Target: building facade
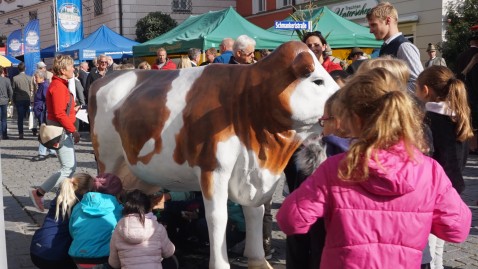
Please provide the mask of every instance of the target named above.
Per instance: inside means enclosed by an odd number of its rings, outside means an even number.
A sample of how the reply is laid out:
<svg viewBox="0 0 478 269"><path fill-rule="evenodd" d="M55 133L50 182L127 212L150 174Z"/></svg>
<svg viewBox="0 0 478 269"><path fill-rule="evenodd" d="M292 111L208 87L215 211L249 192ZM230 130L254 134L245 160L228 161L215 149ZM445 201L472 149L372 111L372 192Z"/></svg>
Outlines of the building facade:
<svg viewBox="0 0 478 269"><path fill-rule="evenodd" d="M209 11L220 10L236 5L236 0L143 0L139 1L135 0L82 0L83 28L85 37L96 30L103 24L104 24L116 32L130 39L135 40L136 22L151 12L155 12L159 11L168 14L179 23L180 23L191 15L203 14ZM19 29L25 25L32 19L38 19L40 24L40 42L41 49L55 44L55 24L53 6L53 0L0 0L0 34L7 37L13 31ZM11 23L6 25L7 20Z"/></svg>
<svg viewBox="0 0 478 269"><path fill-rule="evenodd" d="M326 6L330 9L343 17L362 25L367 26L367 22L365 17L369 9L382 1L372 0L357 0L353 1L347 0L327 0L319 1L297 0L238 0L236 4L237 11L248 20L264 28L268 28L274 25L274 21L283 19L293 13L293 9L305 9L309 6L316 7ZM426 51L427 43L439 44L445 40L445 33L447 24L445 16L447 7L450 2L457 2L453 0L389 0L395 7L398 11L399 19L399 30L413 42L420 50L422 62L428 59Z"/></svg>

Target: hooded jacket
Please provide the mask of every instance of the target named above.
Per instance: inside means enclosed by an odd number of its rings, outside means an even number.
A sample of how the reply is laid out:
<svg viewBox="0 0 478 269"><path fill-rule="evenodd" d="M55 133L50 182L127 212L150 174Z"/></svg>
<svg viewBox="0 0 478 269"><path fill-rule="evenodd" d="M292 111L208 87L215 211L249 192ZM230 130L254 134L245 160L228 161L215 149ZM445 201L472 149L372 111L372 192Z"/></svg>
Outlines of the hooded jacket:
<svg viewBox="0 0 478 269"><path fill-rule="evenodd" d="M84 263L99 264L107 262L110 250L109 245L113 231L118 221L121 217L122 207L114 196L97 192L89 192L83 196L82 201L74 206L70 219L69 230L73 239L68 253L76 263Z"/></svg>
<svg viewBox="0 0 478 269"><path fill-rule="evenodd" d="M152 213L145 214L145 220L144 227L141 223L137 214L131 214L126 216L120 220L111 238L109 264L114 268L130 269L134 268L151 269L162 269L161 263L162 259L172 256L175 250L174 244L169 240L166 230L163 225L159 224L156 218Z"/></svg>
<svg viewBox="0 0 478 269"><path fill-rule="evenodd" d="M280 227L286 234L305 234L318 218L325 217L327 235L320 268L420 268L422 252L426 244L430 232L447 241L454 242L462 242L467 238L471 221L471 213L451 184L442 168L437 162L415 150L413 160L409 158L402 142L386 150L377 150L371 153L378 157L369 159L369 178L363 182L344 181L338 178L339 164L346 154L340 154L329 158L295 191L286 198L277 215L277 220Z"/></svg>

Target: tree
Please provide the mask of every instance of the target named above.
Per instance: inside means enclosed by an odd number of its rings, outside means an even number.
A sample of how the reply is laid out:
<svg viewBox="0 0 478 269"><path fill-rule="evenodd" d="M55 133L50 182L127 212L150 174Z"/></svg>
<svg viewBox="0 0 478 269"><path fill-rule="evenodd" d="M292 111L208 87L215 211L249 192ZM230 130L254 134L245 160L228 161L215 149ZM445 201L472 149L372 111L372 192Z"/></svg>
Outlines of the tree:
<svg viewBox="0 0 478 269"><path fill-rule="evenodd" d="M447 11L446 16L448 24L445 36L446 40L442 45L442 54L447 61L447 65L454 71L455 62L458 55L469 47L468 39L472 36L471 26L478 24L478 0L466 0L462 1L450 2L447 7Z"/></svg>
<svg viewBox="0 0 478 269"><path fill-rule="evenodd" d="M173 28L177 26L177 22L170 17L170 15L159 12L151 12L146 16L138 21L136 24L136 41L142 43L147 41L167 32Z"/></svg>

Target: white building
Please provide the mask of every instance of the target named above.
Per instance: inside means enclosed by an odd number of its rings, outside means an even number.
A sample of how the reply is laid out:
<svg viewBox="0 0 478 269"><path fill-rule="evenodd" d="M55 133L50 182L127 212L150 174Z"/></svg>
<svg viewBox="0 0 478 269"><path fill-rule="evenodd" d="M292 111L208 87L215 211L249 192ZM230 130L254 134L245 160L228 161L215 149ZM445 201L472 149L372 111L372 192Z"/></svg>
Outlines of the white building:
<svg viewBox="0 0 478 269"><path fill-rule="evenodd" d="M179 23L186 19L191 15L204 13L213 10L221 10L231 6L235 7L237 1L233 0L117 0L82 0L84 36L86 37L97 29L103 24L120 34L131 39L135 40L136 22L151 12L155 12L159 11L168 14ZM7 36L13 31L27 24L30 19L39 19L40 25L40 46L43 48L53 45L55 40L54 23L53 0L0 0L0 35ZM11 24L5 24L9 20Z"/></svg>

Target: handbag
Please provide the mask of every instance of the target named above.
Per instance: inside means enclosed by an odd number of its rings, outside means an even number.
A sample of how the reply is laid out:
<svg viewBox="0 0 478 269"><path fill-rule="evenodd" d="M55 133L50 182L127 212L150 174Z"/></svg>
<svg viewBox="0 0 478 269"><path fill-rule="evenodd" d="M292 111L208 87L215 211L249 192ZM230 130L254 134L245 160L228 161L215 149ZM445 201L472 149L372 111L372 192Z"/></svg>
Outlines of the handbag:
<svg viewBox="0 0 478 269"><path fill-rule="evenodd" d="M34 128L34 121L35 119L33 110L31 106L30 105L29 114L29 119L28 121L29 125L28 125L30 130Z"/></svg>
<svg viewBox="0 0 478 269"><path fill-rule="evenodd" d="M49 120L46 119L46 112L45 114L45 119L41 125L40 127L38 139L41 144L47 148L57 150L63 146L66 139L66 133L65 129L61 125L61 124L55 121ZM72 100L71 94L70 96L70 101L67 106L66 113L69 117Z"/></svg>

